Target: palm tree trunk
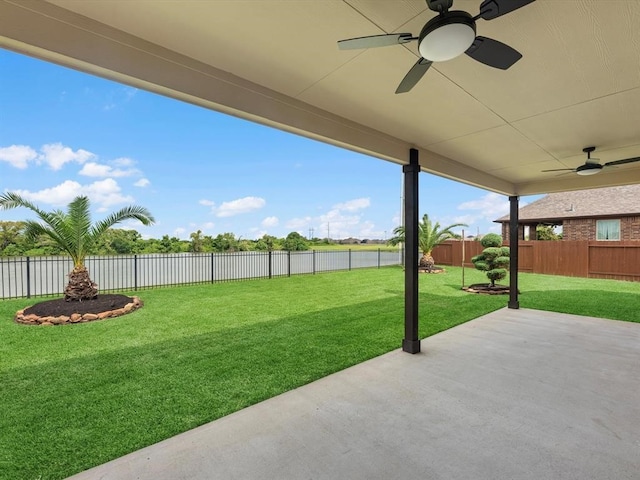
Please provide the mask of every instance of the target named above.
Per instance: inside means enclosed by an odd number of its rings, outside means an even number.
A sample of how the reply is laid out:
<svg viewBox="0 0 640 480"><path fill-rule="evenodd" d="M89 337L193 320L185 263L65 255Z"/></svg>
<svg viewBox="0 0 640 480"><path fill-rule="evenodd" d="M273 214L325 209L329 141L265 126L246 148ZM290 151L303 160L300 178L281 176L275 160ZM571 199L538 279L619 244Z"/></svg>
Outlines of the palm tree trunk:
<svg viewBox="0 0 640 480"><path fill-rule="evenodd" d="M98 293L97 284L94 283L89 276L88 270L83 265L75 268L69 275L69 282L64 292L65 296L64 297L65 301L79 301L88 300L96 298Z"/></svg>
<svg viewBox="0 0 640 480"><path fill-rule="evenodd" d="M419 267L428 269L426 270L430 272L433 268L435 263L433 258L429 253L423 252L423 254L419 262Z"/></svg>

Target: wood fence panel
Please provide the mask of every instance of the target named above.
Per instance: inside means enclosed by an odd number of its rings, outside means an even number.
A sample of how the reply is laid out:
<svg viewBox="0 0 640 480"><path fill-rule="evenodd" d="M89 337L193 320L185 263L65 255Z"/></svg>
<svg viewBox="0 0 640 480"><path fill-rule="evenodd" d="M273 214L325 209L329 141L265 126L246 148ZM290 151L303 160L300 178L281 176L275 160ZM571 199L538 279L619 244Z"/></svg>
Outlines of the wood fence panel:
<svg viewBox="0 0 640 480"><path fill-rule="evenodd" d="M480 243L475 241L459 241L449 240L435 247L432 253L436 265L453 266L462 266L462 250L464 244L464 259L465 266L469 266L473 267L471 260L472 257L481 253L483 249Z"/></svg>
<svg viewBox="0 0 640 480"><path fill-rule="evenodd" d="M519 245L519 272L582 277L587 278L601 278L631 281L640 281L640 241L622 241L614 242L592 241L521 241ZM447 241L435 248L433 254L436 264L458 266L462 264L462 245L464 242L465 258L465 266L474 267L470 259L482 251L482 245L475 241Z"/></svg>
<svg viewBox="0 0 640 480"><path fill-rule="evenodd" d="M436 265L459 265L459 263L454 263L453 253L454 245L448 242L445 242L435 247L432 253Z"/></svg>
<svg viewBox="0 0 640 480"><path fill-rule="evenodd" d="M535 268L534 260L535 256L535 251L534 247L533 242L519 242L518 257L518 268L519 272L533 273Z"/></svg>
<svg viewBox="0 0 640 480"><path fill-rule="evenodd" d="M582 241L534 241L535 256L534 261L534 273L583 277L588 277L588 242Z"/></svg>
<svg viewBox="0 0 640 480"><path fill-rule="evenodd" d="M640 281L640 242L589 242L589 268L588 277L595 278L614 279L634 281Z"/></svg>

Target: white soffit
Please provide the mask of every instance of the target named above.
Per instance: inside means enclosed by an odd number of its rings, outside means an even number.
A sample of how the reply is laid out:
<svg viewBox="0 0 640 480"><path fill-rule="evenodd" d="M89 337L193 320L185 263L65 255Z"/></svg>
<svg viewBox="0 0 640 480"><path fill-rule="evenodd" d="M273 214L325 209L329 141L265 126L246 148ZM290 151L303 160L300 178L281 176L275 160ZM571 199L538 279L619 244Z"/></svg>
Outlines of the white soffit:
<svg viewBox="0 0 640 480"><path fill-rule="evenodd" d="M594 145L613 160L640 155L640 32L640 2L636 0L540 0L492 21L477 20L477 33L507 43L525 56L507 72L491 68L463 56L435 65L409 94L394 95L396 86L416 60L416 43L367 50L339 51L335 41L352 37L397 32L417 33L433 15L423 0L384 1L370 0L287 1L283 0L122 0L100 1L76 0L0 0L0 45L216 109L404 164L411 146L420 148L423 170L506 194L527 194L640 182L640 161L588 177L540 172L552 168L576 167L583 162L582 147ZM454 8L476 14L481 0L454 0Z"/></svg>

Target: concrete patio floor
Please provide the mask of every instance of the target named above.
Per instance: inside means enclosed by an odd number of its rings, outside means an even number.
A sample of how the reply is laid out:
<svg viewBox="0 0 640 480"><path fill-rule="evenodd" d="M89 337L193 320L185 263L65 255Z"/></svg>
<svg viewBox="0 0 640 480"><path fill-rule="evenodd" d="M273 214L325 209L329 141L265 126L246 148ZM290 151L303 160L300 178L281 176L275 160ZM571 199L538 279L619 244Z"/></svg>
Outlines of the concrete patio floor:
<svg viewBox="0 0 640 480"><path fill-rule="evenodd" d="M502 309L422 341L422 353L414 355L394 351L77 475L71 479L171 479L404 479L595 479L640 479L640 324L522 309Z"/></svg>

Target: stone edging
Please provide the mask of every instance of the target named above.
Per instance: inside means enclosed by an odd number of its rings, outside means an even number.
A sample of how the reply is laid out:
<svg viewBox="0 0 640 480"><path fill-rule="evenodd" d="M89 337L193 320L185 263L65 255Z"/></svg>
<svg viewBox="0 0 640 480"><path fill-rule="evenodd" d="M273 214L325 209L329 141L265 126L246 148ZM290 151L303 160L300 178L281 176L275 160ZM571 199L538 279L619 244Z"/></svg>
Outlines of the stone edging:
<svg viewBox="0 0 640 480"><path fill-rule="evenodd" d="M31 307L26 307L18 311L13 319L18 323L29 325L40 325L44 326L83 323L91 321L99 320L121 316L132 312L142 307L143 303L138 296L133 296L131 302L119 309L102 312L97 314L91 313L87 313L83 314L75 313L70 316L64 316L50 317L52 316L41 317L33 314L25 315L24 311Z"/></svg>

